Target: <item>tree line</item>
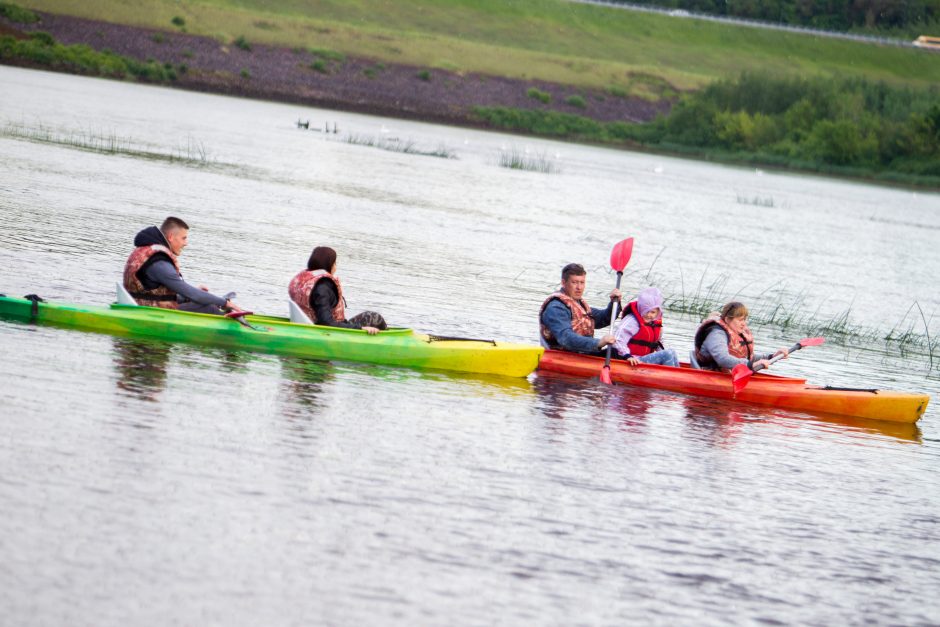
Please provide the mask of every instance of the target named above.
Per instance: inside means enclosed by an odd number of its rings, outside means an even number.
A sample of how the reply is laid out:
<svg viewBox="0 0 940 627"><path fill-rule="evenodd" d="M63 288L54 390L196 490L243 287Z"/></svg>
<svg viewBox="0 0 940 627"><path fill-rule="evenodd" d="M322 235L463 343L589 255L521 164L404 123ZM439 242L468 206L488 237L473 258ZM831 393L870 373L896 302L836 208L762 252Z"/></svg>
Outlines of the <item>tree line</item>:
<svg viewBox="0 0 940 627"><path fill-rule="evenodd" d="M651 142L718 149L761 156L768 162L813 168L815 164L940 177L940 90L936 86L929 88L899 87L860 78L829 79L821 78L778 78L745 73L734 79L717 81L700 92L682 98L670 113L634 134Z"/></svg>
<svg viewBox="0 0 940 627"><path fill-rule="evenodd" d="M838 31L902 32L908 34L932 34L940 36L940 0L628 0L632 4L646 5L670 9L678 9L711 15L759 20Z"/></svg>

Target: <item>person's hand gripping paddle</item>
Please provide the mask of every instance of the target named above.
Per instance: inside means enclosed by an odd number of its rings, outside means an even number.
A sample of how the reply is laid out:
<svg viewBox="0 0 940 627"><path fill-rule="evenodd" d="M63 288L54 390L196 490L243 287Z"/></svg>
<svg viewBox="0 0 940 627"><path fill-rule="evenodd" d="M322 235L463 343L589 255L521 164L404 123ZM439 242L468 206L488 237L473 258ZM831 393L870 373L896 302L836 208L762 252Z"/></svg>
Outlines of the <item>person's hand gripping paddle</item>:
<svg viewBox="0 0 940 627"><path fill-rule="evenodd" d="M743 390L747 385L752 375L756 372L767 367L759 364L752 369L745 364L739 364L731 370L733 389L734 393L736 394ZM813 338L806 338L801 340L788 349L790 354L808 346L816 346L824 343L824 337L817 337ZM783 358L784 354L780 354L769 360L768 365L776 362Z"/></svg>
<svg viewBox="0 0 940 627"><path fill-rule="evenodd" d="M632 237L620 242L613 247L610 258L610 266L617 274L616 285L616 289L620 288L621 281L624 269L628 263L632 255L634 241ZM606 348L606 353L604 366L601 370L599 377L604 384L611 385L610 364L612 352L612 345L608 344ZM614 313L611 320L612 326L620 314L621 306L619 301L615 304Z"/></svg>

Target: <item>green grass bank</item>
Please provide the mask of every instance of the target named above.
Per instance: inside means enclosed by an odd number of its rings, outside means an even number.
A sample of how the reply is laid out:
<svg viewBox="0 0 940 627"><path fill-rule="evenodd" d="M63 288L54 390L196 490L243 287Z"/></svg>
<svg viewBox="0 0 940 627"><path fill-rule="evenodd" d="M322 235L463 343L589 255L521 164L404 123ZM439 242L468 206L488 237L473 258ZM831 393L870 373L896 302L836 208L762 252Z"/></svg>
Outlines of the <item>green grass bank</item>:
<svg viewBox="0 0 940 627"><path fill-rule="evenodd" d="M935 55L914 50L750 28L552 0L449 0L445 2L432 0L281 0L272 3L259 0L24 0L20 5L35 9L162 30L184 29L190 33L214 37L225 43L238 38L271 45L317 47L388 62L601 88L615 86L635 94L643 91L642 77L654 76L681 90L696 89L744 71L807 76L837 77L851 75L893 84L928 85L940 83L940 66Z"/></svg>

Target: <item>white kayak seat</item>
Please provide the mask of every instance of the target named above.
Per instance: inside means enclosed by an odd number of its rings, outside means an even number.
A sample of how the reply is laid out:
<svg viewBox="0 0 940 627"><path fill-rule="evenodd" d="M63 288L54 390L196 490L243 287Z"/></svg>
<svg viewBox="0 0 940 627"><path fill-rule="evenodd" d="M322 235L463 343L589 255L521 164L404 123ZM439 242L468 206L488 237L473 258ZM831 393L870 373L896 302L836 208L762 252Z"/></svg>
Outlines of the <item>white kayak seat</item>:
<svg viewBox="0 0 940 627"><path fill-rule="evenodd" d="M694 349L690 351L689 359L689 363L692 368L697 369L701 369L701 367L695 356L695 351Z"/></svg>
<svg viewBox="0 0 940 627"><path fill-rule="evenodd" d="M314 324L306 314L293 300L289 300L289 318L292 323L313 325Z"/></svg>
<svg viewBox="0 0 940 627"><path fill-rule="evenodd" d="M124 287L122 283L118 282L116 285L116 301L118 304L132 306L138 306L138 304L130 294Z"/></svg>

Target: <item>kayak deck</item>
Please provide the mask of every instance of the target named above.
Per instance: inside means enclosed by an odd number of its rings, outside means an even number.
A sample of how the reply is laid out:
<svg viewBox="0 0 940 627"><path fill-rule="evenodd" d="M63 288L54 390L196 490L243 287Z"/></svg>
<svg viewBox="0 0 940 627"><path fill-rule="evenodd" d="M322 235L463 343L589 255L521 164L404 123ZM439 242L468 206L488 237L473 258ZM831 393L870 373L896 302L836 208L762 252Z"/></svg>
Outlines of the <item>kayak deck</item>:
<svg viewBox="0 0 940 627"><path fill-rule="evenodd" d="M632 366L624 361L611 361L611 378L613 382L728 400L735 400L802 411L904 423L914 423L924 414L929 400L928 395L892 391L833 388L808 384L805 379L791 378L762 373L754 374L747 386L740 393L734 393L730 374L696 369L684 363L678 368L645 364ZM547 349L540 361L538 369L581 377L597 377L603 365L604 358Z"/></svg>
<svg viewBox="0 0 940 627"><path fill-rule="evenodd" d="M291 323L287 318L256 315L246 316L246 321L256 328L249 328L233 320L221 316L158 308L122 305L94 306L39 302L34 309L33 301L0 296L0 316L76 329L126 336L185 342L234 349L328 360L342 360L417 368L524 377L534 370L543 351L542 347L485 340L468 340L421 334L405 328L389 329L373 336L362 330Z"/></svg>

